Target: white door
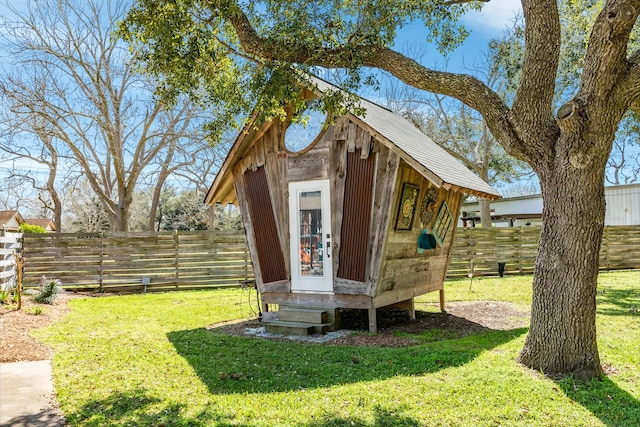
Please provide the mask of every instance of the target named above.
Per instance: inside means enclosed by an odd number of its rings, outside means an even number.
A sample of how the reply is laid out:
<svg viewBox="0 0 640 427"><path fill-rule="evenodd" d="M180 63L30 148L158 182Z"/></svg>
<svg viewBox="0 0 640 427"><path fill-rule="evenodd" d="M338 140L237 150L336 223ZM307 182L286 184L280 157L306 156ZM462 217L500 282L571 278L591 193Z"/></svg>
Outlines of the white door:
<svg viewBox="0 0 640 427"><path fill-rule="evenodd" d="M318 180L316 181L293 182L289 183L289 194L290 232L291 244L290 248L291 266L291 291L296 292L310 292L331 293L333 289L333 282L331 252L331 229L329 180Z"/></svg>

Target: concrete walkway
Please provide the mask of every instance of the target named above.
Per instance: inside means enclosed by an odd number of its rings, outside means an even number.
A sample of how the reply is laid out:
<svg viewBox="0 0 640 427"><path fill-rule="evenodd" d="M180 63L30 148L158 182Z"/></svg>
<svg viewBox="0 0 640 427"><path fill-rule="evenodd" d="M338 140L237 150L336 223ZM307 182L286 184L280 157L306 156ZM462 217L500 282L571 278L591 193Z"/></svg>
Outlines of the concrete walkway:
<svg viewBox="0 0 640 427"><path fill-rule="evenodd" d="M65 425L64 419L56 408L52 377L51 360L36 361L7 363L0 363L0 427L59 427Z"/></svg>

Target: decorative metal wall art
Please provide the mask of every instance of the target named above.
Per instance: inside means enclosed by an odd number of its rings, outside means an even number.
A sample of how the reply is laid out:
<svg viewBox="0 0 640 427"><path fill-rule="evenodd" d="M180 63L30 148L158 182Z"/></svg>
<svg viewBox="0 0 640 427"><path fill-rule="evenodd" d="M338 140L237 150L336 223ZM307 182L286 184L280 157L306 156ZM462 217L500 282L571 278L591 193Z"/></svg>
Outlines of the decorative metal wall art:
<svg viewBox="0 0 640 427"><path fill-rule="evenodd" d="M420 219L423 227L428 227L431 223L435 213L437 197L438 197L438 191L436 187L430 186L427 190L422 200L420 214Z"/></svg>
<svg viewBox="0 0 640 427"><path fill-rule="evenodd" d="M444 242L446 238L448 232L451 227L453 220L451 213L447 206L446 202L443 201L435 221L433 228L433 233L440 246L444 246Z"/></svg>
<svg viewBox="0 0 640 427"><path fill-rule="evenodd" d="M420 187L416 185L408 183L404 183L399 206L395 229L398 230L411 230L412 226L418 198L420 193Z"/></svg>

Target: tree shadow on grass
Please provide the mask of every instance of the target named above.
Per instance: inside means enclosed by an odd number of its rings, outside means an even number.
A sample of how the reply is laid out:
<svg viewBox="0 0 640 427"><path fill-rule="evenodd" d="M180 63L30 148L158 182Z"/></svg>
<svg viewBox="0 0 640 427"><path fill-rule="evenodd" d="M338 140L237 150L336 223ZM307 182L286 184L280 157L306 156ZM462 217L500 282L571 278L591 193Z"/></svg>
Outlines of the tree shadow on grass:
<svg viewBox="0 0 640 427"><path fill-rule="evenodd" d="M203 328L170 332L168 337L180 355L186 359L212 394L247 393L267 393L324 387L384 379L396 376L420 375L451 367L460 366L472 360L482 352L507 342L525 333L527 329L523 328L506 331L496 331L487 329L483 332L465 337L400 348L385 348L366 346L347 346L277 341L216 333Z"/></svg>
<svg viewBox="0 0 640 427"><path fill-rule="evenodd" d="M125 392L114 392L105 398L90 400L76 412L68 415L66 420L72 425L81 425L87 427L102 427L106 426L115 427L135 426L162 427L256 427L258 424L246 423L239 423L232 414L225 415L218 413L216 406L208 406L195 417L189 417L184 414L184 406L179 404L162 404L161 398L151 396L143 387ZM423 425L416 420L409 417L379 408L374 408L374 420L372 424L353 418L329 416L319 418L303 426L310 427L340 427L344 426L367 427L417 427Z"/></svg>
<svg viewBox="0 0 640 427"><path fill-rule="evenodd" d="M93 399L84 404L77 412L66 414L67 421L72 425L81 425L86 427L123 426L177 426L206 427L214 425L228 425L233 416L224 417L218 414L202 412L194 418L183 415L184 406L180 404L163 404L162 398L150 395L148 391L142 388L138 388L124 392L115 392L104 398Z"/></svg>
<svg viewBox="0 0 640 427"><path fill-rule="evenodd" d="M424 424L410 417L400 415L390 411L379 408L374 408L374 421L372 424L353 419L338 417L333 417L319 420L306 425L308 427L341 427L345 426L360 427L422 427Z"/></svg>
<svg viewBox="0 0 640 427"><path fill-rule="evenodd" d="M640 319L640 289L618 289L606 288L598 291L597 299L598 303L597 313L601 315L637 315Z"/></svg>
<svg viewBox="0 0 640 427"><path fill-rule="evenodd" d="M606 425L612 427L636 427L640 425L640 401L626 391L620 388L608 377L603 378L585 382L577 381L571 378L566 378L556 382L559 386L569 398L586 408L598 418Z"/></svg>

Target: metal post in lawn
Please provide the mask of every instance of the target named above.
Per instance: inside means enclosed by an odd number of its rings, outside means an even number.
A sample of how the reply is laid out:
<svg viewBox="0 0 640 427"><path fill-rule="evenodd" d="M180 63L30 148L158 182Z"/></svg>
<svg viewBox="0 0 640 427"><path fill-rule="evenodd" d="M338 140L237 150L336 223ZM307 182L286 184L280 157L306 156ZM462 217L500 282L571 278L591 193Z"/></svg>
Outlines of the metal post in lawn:
<svg viewBox="0 0 640 427"><path fill-rule="evenodd" d="M469 290L471 290L473 281L474 273L474 268L475 270L474 263L474 257L470 257L470 262L468 270L468 276L470 279L470 283Z"/></svg>

